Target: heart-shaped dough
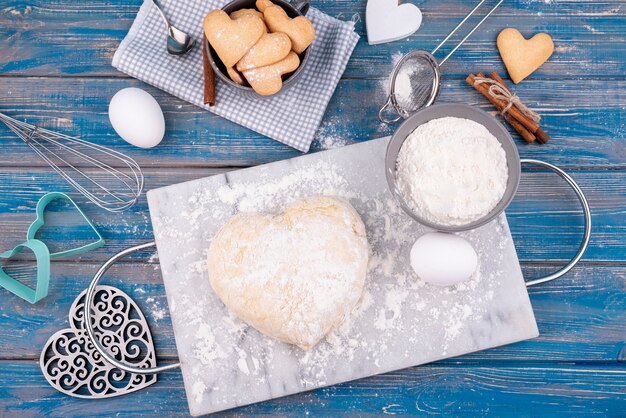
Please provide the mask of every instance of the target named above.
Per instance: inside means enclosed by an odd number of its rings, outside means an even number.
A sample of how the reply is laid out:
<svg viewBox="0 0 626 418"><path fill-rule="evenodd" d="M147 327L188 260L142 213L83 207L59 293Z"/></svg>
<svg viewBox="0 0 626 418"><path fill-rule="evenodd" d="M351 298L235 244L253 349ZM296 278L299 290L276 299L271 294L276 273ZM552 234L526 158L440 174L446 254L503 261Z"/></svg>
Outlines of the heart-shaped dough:
<svg viewBox="0 0 626 418"><path fill-rule="evenodd" d="M385 43L405 38L411 35L418 30L422 22L422 14L419 8L411 3L407 3L399 5L397 0L368 0L366 11L366 25L369 45Z"/></svg>
<svg viewBox="0 0 626 418"><path fill-rule="evenodd" d="M540 33L533 36L530 40L526 40L518 30L513 28L506 28L498 34L497 42L497 46L504 63L513 82L517 84L533 73L550 58L554 50L554 44L551 36L545 33Z"/></svg>
<svg viewBox="0 0 626 418"><path fill-rule="evenodd" d="M223 10L214 10L206 15L203 25L205 34L209 42L216 52L225 67L232 67L252 48L265 32L265 25L261 19L253 14L245 14L233 20Z"/></svg>
<svg viewBox="0 0 626 418"><path fill-rule="evenodd" d="M86 289L73 302L69 315L70 328L60 330L48 339L40 357L40 367L48 383L59 391L71 396L81 398L110 398L134 392L156 383L158 376L130 374L114 367L103 359L89 339L84 324L83 314ZM118 360L139 367L156 367L156 357L152 337L143 313L132 299L119 289L109 286L97 286L95 294L95 302L92 308L95 334L104 347Z"/></svg>
<svg viewBox="0 0 626 418"><path fill-rule="evenodd" d="M230 219L213 239L209 252L208 266L211 285L224 304L241 319L265 334L281 341L309 349L315 345L334 327L341 323L359 301L364 287L369 251L364 224L357 213L347 201L326 197L315 197L296 202L283 213L275 216L263 214L240 214Z"/></svg>
<svg viewBox="0 0 626 418"><path fill-rule="evenodd" d="M274 64L249 70L243 72L245 78L257 94L264 96L269 96L274 94L281 90L282 86L282 76L294 71L299 67L300 61L298 56L293 52L289 52L287 56L282 60Z"/></svg>
<svg viewBox="0 0 626 418"><path fill-rule="evenodd" d="M237 64L236 68L239 72L277 63L286 57L291 50L292 46L290 39L285 33L278 32L276 33L270 33L263 35L260 39Z"/></svg>
<svg viewBox="0 0 626 418"><path fill-rule="evenodd" d="M310 20L302 15L291 19L287 14L284 9L279 6L273 5L265 8L263 12L267 26L270 32L283 32L289 37L292 43L292 47L293 51L299 54L305 51L308 46L312 43L315 37L315 30Z"/></svg>

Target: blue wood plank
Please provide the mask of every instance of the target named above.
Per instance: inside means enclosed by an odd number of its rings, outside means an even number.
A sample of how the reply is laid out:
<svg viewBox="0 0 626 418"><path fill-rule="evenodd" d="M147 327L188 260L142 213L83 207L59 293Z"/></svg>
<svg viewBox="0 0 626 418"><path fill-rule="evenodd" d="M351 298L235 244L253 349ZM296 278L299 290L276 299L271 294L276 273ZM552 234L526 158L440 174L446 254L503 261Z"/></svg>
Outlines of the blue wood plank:
<svg viewBox="0 0 626 418"><path fill-rule="evenodd" d="M519 191L507 212L520 259L524 261L539 261L562 262L572 257L582 237L583 224L580 206L566 184L553 173L530 171L523 175ZM595 224L591 244L583 260L599 262L626 262L626 170L582 170L572 172L573 177L579 181L591 204ZM28 224L32 221L32 213L37 200L46 192L55 190L68 191L69 187L53 173L48 170L34 170L12 169L0 171L0 222L7 248L21 242ZM80 195L76 200L81 203L87 214L95 223L107 241L107 246L83 256L83 260L102 260L117 252L134 244L152 240L153 238L145 196L130 211L119 214L111 214L100 210L84 200ZM154 188L207 176L215 170L195 169L146 169L146 189ZM73 222L79 222L80 218L75 217ZM129 259L138 259L137 255Z"/></svg>
<svg viewBox="0 0 626 418"><path fill-rule="evenodd" d="M0 62L0 72L6 74L51 75L120 75L110 65L113 53L129 28L141 1L107 0L89 2L78 7L72 0L35 1L27 0L7 1L0 14L0 45L8 56ZM468 42L445 67L446 74L466 75L468 62L481 62L489 69L501 64L494 46L494 39L500 29L513 24L529 35L539 31L547 31L555 37L557 49L550 62L540 69L537 76L561 79L565 77L609 76L620 77L625 73L626 65L623 59L624 48L619 46L624 40L623 28L626 23L626 14L620 1L598 2L534 2L505 2L501 8ZM472 4L461 0L450 0L445 2L415 1L424 10L424 23L418 32L409 39L372 47L366 43L365 26L365 0L349 0L345 1L316 1L314 5L331 15L346 20L356 19L356 29L362 37L345 74L350 77L378 76L388 71L388 65L394 54L418 48L431 50L470 9Z"/></svg>
<svg viewBox="0 0 626 418"><path fill-rule="evenodd" d="M436 414L447 416L538 416L622 416L626 402L626 367L622 365L557 365L537 363L529 363L522 366L491 365L462 367L433 364L409 369L278 399L233 410L216 416L235 417L262 416L300 417L304 416L327 417L379 416L385 414L409 415ZM0 404L6 417L45 416L55 417L84 416L87 409L89 417L106 417L110 416L133 417L146 414L161 416L189 416L180 372L164 373L155 385L140 392L103 401L94 401L74 399L57 392L46 383L34 361L22 361L9 363L0 361L0 381L12 381L10 386L0 387Z"/></svg>
<svg viewBox="0 0 626 418"><path fill-rule="evenodd" d="M0 96L0 109L11 116L117 149L132 156L144 167L235 166L248 166L302 155L297 151L225 120L138 81L125 79L5 78L0 77L0 90L7 93ZM624 118L623 98L626 93L626 80L586 80L586 89L582 89L580 80L547 81L531 80L515 87L516 93L543 116L542 124L554 139L544 146L526 144L514 134L523 157L546 159L563 167L609 168L626 168L626 122ZM314 151L330 146L363 141L393 133L394 126L381 125L377 117L378 108L385 102L385 79L346 79L340 83L318 132L318 140L314 145ZM109 100L118 90L130 86L145 88L160 102L165 113L167 130L165 140L155 149L144 150L133 147L120 140L111 127L107 113ZM0 126L0 144L5 145L0 156L0 166L11 166L26 159L31 167L46 164L33 154L5 126ZM461 79L445 77L439 102L454 102L478 105L492 112L493 107ZM602 92L612 90L613 94L589 94L589 90ZM466 71L490 70L479 65Z"/></svg>
<svg viewBox="0 0 626 418"><path fill-rule="evenodd" d="M606 362L626 361L626 267L597 267L592 265L577 268L562 279L530 289L530 295L541 335L533 340L468 355L449 361L455 364L481 364L486 361L513 364L526 361L581 362ZM54 262L49 296L35 306L31 306L0 288L0 359L37 359L46 341L54 332L68 326L67 315L74 300L86 287L99 266L96 262ZM122 263L107 274L103 282L118 287L133 297L146 316L151 327L159 359L174 359L177 355L164 288L157 262L153 254L148 254L153 263ZM556 266L546 267L524 266L523 273L529 279L553 270Z"/></svg>
<svg viewBox="0 0 626 418"><path fill-rule="evenodd" d="M542 123L555 139L546 147L519 146L522 156L545 159L572 170L591 198L596 226L591 247L583 265L562 280L530 290L542 335L538 339L421 367L252 406L226 415L313 416L376 416L381 414L508 415L513 411L530 415L622 415L626 404L626 341L626 284L626 178L626 156L624 120L626 4L622 1L573 1L508 1L446 66L442 101L484 105L484 100L462 82L469 71L497 69L505 74L493 42L499 29L514 24L527 35L544 30L555 36L556 54L529 80L514 89L545 117ZM119 88L143 84L125 77L110 66L111 57L133 20L141 0L5 0L0 9L0 110L131 153L146 168L149 188L220 172L212 167L253 165L295 156L299 153L148 87L165 109L169 129L165 143L153 151L134 150L115 138L106 118L107 101ZM79 259L54 263L50 298L34 308L0 290L0 360L0 401L0 416L84 416L87 407L91 416L142 415L187 416L186 402L179 373L167 374L158 385L142 393L102 402L77 401L56 393L43 380L34 361L47 336L64 325L68 308L104 258L128 245L150 239L152 233L144 200L130 212L114 217L83 204L110 242L107 247ZM460 0L414 0L426 14L423 27L411 39L372 47L361 38L320 130L314 150L389 134L391 129L377 123L375 113L384 99L384 84L395 56L413 49L434 46L472 5ZM582 229L573 196L553 178L541 172L525 175L519 195L508 213L520 258L534 263L523 265L528 278L553 269L574 252ZM42 167L40 162L0 127L0 247L11 246L22 239L37 198L46 191L65 186ZM107 281L124 289L140 301L154 329L159 354L173 360L175 351L168 315L159 320L166 301L157 263L138 264L130 260L112 271ZM364 36L364 0L317 0L314 5L343 20L356 19L356 30ZM86 239L77 217L60 210L65 225L53 224L50 234L65 232Z"/></svg>

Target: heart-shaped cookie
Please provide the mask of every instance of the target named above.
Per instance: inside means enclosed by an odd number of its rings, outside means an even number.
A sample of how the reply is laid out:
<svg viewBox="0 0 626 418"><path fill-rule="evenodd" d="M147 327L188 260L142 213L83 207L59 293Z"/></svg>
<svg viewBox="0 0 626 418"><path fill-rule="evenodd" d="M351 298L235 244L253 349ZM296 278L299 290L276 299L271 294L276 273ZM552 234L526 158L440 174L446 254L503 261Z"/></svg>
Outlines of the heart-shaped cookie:
<svg viewBox="0 0 626 418"><path fill-rule="evenodd" d="M221 10L214 10L206 15L203 24L205 34L209 42L221 60L225 67L234 67L239 60L252 48L265 32L265 25L262 19L253 14L245 14L235 19L231 19L228 14Z"/></svg>
<svg viewBox="0 0 626 418"><path fill-rule="evenodd" d="M515 84L519 83L535 71L549 59L554 50L554 44L551 36L545 33L539 33L527 41L517 29L511 28L506 28L497 36L497 46L504 63L512 80Z"/></svg>
<svg viewBox="0 0 626 418"><path fill-rule="evenodd" d="M298 16L294 18L290 18L282 7L274 5L265 8L263 12L266 24L270 32L280 32L284 33L290 38L292 45L292 50L298 54L302 53L313 41L315 37L315 30L310 20L303 16Z"/></svg>
<svg viewBox="0 0 626 418"><path fill-rule="evenodd" d="M47 246L39 240L31 239L19 245L12 250L0 254L0 263L13 257L26 249L30 250L34 253L36 260L36 267L37 275L35 288L33 289L5 272L0 264L0 286L6 289L17 296L32 304L37 302L47 296L50 276L50 254Z"/></svg>
<svg viewBox="0 0 626 418"><path fill-rule="evenodd" d="M70 328L59 331L48 340L40 356L40 366L46 380L57 390L71 396L81 398L110 398L134 392L156 383L158 376L130 374L112 366L104 360L91 343L85 329L83 317L86 289L76 299L72 305L69 315ZM94 322L95 333L102 345L118 360L140 367L156 367L156 357L152 337L143 313L132 299L119 289L109 286L97 286L92 318Z"/></svg>
<svg viewBox="0 0 626 418"><path fill-rule="evenodd" d="M367 269L369 248L363 223L357 212L346 201L327 197L315 197L296 202L283 213L275 216L263 214L240 214L228 221L213 239L209 252L208 268L211 285L224 304L240 318L263 333L281 341L309 349L319 342L331 329L341 323L351 312L359 300L363 290Z"/></svg>
<svg viewBox="0 0 626 418"><path fill-rule="evenodd" d="M238 19L243 16L249 15L253 15L259 17L264 23L264 33L268 33L268 30L266 25L265 27L264 14L255 9L250 9L246 8L244 9L240 9L235 11L230 14L231 19L235 19L234 20Z"/></svg>
<svg viewBox="0 0 626 418"><path fill-rule="evenodd" d="M250 15L254 15L258 17L263 20L264 19L263 15L260 11L250 8L243 8L245 9L240 9L235 11L230 14L231 19L237 19L243 16Z"/></svg>
<svg viewBox="0 0 626 418"><path fill-rule="evenodd" d="M405 38L411 35L418 30L422 22L422 14L419 8L411 3L407 3L399 5L397 0L368 0L366 8L366 26L368 38L368 43L371 45L389 42Z"/></svg>
<svg viewBox="0 0 626 418"><path fill-rule="evenodd" d="M262 13L269 7L274 6L274 3L270 0L257 0L255 4L258 10Z"/></svg>
<svg viewBox="0 0 626 418"><path fill-rule="evenodd" d="M246 82L242 74L232 67L228 67L226 70L231 80L240 85L246 85Z"/></svg>
<svg viewBox="0 0 626 418"><path fill-rule="evenodd" d="M278 32L276 33L270 33L263 35L260 39L237 64L237 70L241 72L255 68L261 67L277 63L286 57L291 50L292 46L290 39L285 33Z"/></svg>
<svg viewBox="0 0 626 418"><path fill-rule="evenodd" d="M282 86L282 76L294 71L299 67L300 61L298 56L293 52L289 52L287 56L282 60L274 64L249 70L243 72L245 78L257 94L264 96L269 96L274 94L281 90Z"/></svg>

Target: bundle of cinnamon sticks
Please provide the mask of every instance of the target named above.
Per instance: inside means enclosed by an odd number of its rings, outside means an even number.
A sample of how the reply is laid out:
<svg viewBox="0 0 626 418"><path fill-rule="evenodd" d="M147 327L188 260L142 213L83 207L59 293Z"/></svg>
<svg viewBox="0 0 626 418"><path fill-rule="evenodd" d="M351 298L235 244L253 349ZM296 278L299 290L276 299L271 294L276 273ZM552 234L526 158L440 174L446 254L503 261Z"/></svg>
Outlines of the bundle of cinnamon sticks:
<svg viewBox="0 0 626 418"><path fill-rule="evenodd" d="M519 134L528 144L537 141L543 145L550 140L550 136L539 126L537 121L533 120L527 113L526 109L521 109L517 103L509 100L504 100L501 96L490 91L490 87L489 83L476 82L477 77L479 80L485 78L484 73L478 73L477 75L471 74L467 77L466 82L482 94L495 106L505 119ZM490 74L488 78L499 84L507 94L514 98L514 96L504 81L495 70Z"/></svg>

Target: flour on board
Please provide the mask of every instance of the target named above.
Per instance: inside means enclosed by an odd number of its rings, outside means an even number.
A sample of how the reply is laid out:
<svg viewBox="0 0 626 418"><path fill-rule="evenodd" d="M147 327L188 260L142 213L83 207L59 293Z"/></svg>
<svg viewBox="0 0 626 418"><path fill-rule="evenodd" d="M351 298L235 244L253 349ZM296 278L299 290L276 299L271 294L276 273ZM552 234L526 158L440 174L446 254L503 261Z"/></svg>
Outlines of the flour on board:
<svg viewBox="0 0 626 418"><path fill-rule="evenodd" d="M320 387L328 382L327 365L332 358L348 362L364 356L376 365L388 355L392 336L399 332L410 331L412 344L446 355L471 322L482 318L494 296L489 277L484 277L480 266L469 281L450 288L435 288L419 280L401 261L415 238L415 225L387 192L374 197L361 195L350 187L341 168L326 162L319 162L304 168L299 168L278 179L263 175L247 183L226 184L211 190L202 189L192 193L182 214L189 226L184 230L176 228L173 220L161 216L158 227L160 239L175 239L183 245L191 244L207 223L221 225L237 212L255 212L278 213L295 200L316 195L336 196L348 199L362 217L366 227L371 250L367 282L361 300L353 312L319 344L309 351L287 346L259 333L221 307L222 317L205 324L201 319L220 301L208 291L202 303L198 303L198 296L178 298L177 306L171 306L178 318L196 330L193 335L186 336L192 343L192 356L198 363L192 370L190 393L196 399L201 399L203 393L223 394L222 402L227 405L228 389L220 387L219 380L210 380L207 370L217 373L235 368L241 374L252 378L255 385L264 386L271 378L273 368L287 352L298 359L300 384L307 388ZM190 247L187 251L197 260L190 268L194 275L206 276L206 269L202 267L207 250ZM480 257L488 257L493 264L500 255L486 254L486 246L474 237L475 231L460 234L472 243ZM253 340L254 344L242 350L240 342ZM435 332L428 327L419 324L438 324ZM180 277L179 284L185 286L187 278ZM430 347L431 340L437 341L438 346ZM362 320L372 325L363 328ZM409 357L408 350L401 355Z"/></svg>

